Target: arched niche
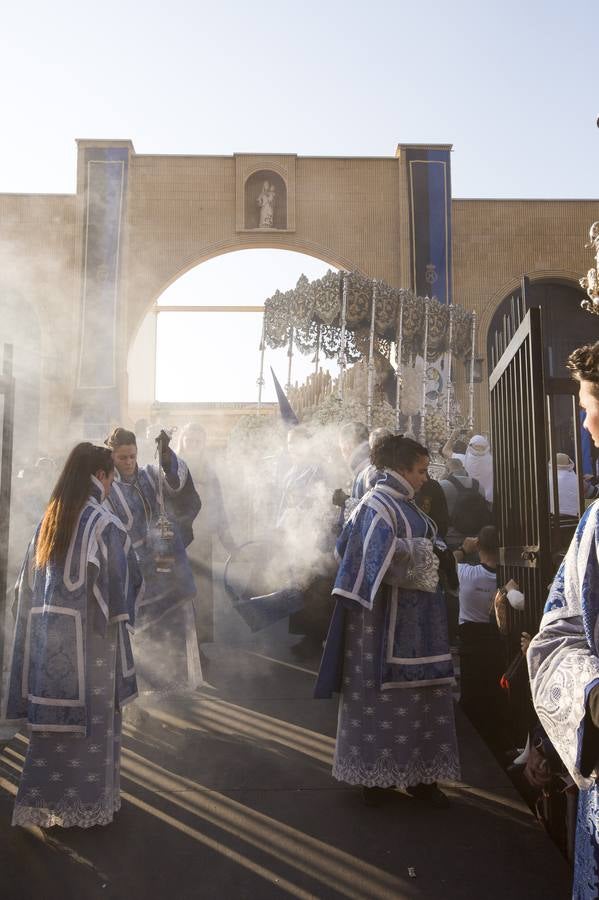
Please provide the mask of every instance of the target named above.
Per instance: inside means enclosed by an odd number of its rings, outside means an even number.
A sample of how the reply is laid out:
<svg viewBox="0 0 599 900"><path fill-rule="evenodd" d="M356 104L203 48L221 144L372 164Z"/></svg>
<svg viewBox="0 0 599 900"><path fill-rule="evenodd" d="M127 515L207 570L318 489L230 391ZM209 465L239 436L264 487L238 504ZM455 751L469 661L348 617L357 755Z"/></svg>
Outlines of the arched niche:
<svg viewBox="0 0 599 900"><path fill-rule="evenodd" d="M244 188L244 225L246 229L256 229L262 231L287 230L287 187L284 179L280 174L272 170L264 169L255 172L247 178ZM261 216L270 206L272 210L272 218L261 224Z"/></svg>

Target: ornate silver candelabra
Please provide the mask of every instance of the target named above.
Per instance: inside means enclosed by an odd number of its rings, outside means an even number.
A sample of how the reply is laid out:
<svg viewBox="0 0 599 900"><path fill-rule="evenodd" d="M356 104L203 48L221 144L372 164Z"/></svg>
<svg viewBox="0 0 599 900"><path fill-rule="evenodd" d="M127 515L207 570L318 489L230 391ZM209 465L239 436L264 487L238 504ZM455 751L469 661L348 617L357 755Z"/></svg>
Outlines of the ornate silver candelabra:
<svg viewBox="0 0 599 900"><path fill-rule="evenodd" d="M591 226L589 233L589 242L585 246L587 249L592 247L595 252L595 267L588 270L587 275L579 280L580 285L586 292L589 299L581 301L581 307L591 313L599 315L599 222L594 222Z"/></svg>

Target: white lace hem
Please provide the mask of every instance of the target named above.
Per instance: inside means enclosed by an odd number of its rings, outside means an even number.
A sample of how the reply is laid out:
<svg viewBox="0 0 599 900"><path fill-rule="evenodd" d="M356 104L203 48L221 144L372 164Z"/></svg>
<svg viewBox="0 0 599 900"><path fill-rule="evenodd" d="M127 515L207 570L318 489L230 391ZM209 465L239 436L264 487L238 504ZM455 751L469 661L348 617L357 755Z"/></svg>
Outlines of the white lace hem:
<svg viewBox="0 0 599 900"><path fill-rule="evenodd" d="M406 765L400 766L392 757L380 756L374 764L367 764L357 757L335 759L332 772L334 779L353 785L361 785L367 787L395 787L403 789L422 783L431 784L440 781L458 781L461 776L459 760L456 752L442 753L427 763L416 757Z"/></svg>
<svg viewBox="0 0 599 900"><path fill-rule="evenodd" d="M42 799L34 806L21 803L15 803L12 821L12 826L23 826L32 825L44 828L56 826L67 828L72 827L88 828L98 825L109 825L113 820L113 816L121 807L120 795L106 800L101 800L95 803L87 804L82 802L78 799L64 798L58 803L46 805Z"/></svg>

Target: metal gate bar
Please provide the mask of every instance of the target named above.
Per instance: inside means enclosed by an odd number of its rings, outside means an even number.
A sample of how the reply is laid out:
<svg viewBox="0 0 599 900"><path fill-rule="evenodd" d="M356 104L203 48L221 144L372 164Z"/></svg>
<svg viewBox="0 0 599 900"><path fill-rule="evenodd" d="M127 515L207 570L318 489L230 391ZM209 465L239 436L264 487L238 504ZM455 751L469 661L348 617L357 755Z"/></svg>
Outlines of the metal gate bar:
<svg viewBox="0 0 599 900"><path fill-rule="evenodd" d="M2 373L0 380L0 393L3 397L2 442L0 462L0 694L2 689L3 661L4 657L7 590L9 543L13 443L15 386L13 372L13 348L11 344L4 344Z"/></svg>
<svg viewBox="0 0 599 900"><path fill-rule="evenodd" d="M494 450L494 501L500 549L498 572L499 583L504 583L511 578L518 582L526 597L526 608L522 611L509 610L508 652L512 654L518 651L520 630L536 632L546 597L546 590L551 571L547 462L543 357L540 310L532 308L514 330L519 311L515 304L497 347L503 351L490 377L492 438Z"/></svg>

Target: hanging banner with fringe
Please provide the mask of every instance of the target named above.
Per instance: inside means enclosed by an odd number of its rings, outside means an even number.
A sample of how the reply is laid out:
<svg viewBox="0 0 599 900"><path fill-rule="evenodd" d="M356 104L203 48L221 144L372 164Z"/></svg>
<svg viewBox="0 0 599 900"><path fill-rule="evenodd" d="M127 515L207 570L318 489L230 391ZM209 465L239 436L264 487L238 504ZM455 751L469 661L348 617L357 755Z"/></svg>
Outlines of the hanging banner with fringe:
<svg viewBox="0 0 599 900"><path fill-rule="evenodd" d="M120 419L119 362L122 341L119 287L119 274L130 150L127 141L123 145L107 146L103 144L82 148L84 191L82 263L79 349L73 410L74 416L82 416L85 434L96 439L105 431L109 423Z"/></svg>
<svg viewBox="0 0 599 900"><path fill-rule="evenodd" d="M417 295L433 297L443 304L450 304L452 300L451 219L451 191L450 148L406 147L405 151L407 164L410 211L410 235L413 290Z"/></svg>

